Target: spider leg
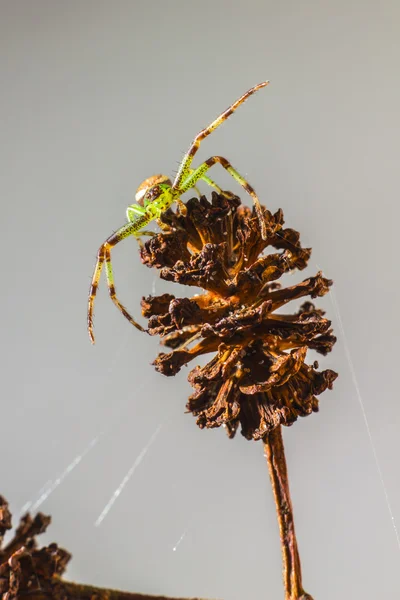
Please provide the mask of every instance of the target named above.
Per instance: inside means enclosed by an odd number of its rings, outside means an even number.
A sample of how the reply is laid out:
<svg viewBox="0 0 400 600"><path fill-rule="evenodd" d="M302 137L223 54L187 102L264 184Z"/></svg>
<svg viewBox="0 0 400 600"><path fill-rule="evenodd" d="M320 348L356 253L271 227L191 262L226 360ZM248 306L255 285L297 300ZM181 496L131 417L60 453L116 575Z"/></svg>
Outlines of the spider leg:
<svg viewBox="0 0 400 600"><path fill-rule="evenodd" d="M200 179L206 183L211 187L212 187L217 190L218 193L222 194L224 193L222 189L212 180L207 176L205 175L200 178ZM196 186L193 186L199 196L200 197L201 197L201 193L200 192ZM194 169L189 169L188 175L193 173Z"/></svg>
<svg viewBox="0 0 400 600"><path fill-rule="evenodd" d="M257 85L250 89L244 94L227 109L222 113L207 127L199 132L193 141L188 151L184 156L179 168L172 187L180 191L182 183L187 178L190 173L190 166L202 140L209 135L220 125L232 115L236 109L252 95L261 88L267 86L269 82L265 81Z"/></svg>
<svg viewBox="0 0 400 600"><path fill-rule="evenodd" d="M204 177L204 173L210 168L217 163L221 164L222 167L227 170L232 177L245 189L253 199L257 215L260 222L262 238L267 239L265 220L262 208L257 195L254 189L232 166L228 160L220 156L212 156L193 171L181 184L180 192L183 193L192 188L199 179Z"/></svg>
<svg viewBox="0 0 400 600"><path fill-rule="evenodd" d="M106 272L109 294L112 300L119 310L135 327L141 331L146 331L143 327L133 319L126 309L119 301L116 295L112 268L111 263L111 248L124 239L132 235L137 236L142 229L152 218L146 215L144 215L133 222L128 223L122 227L113 234L100 246L89 292L87 319L89 337L93 343L95 342L93 330L94 303L103 266L106 265Z"/></svg>
<svg viewBox="0 0 400 600"><path fill-rule="evenodd" d="M212 180L208 177L204 175L204 176L201 177L202 180L206 182L209 186L214 188L215 189L216 189L219 194L223 194L224 193L222 189Z"/></svg>
<svg viewBox="0 0 400 600"><path fill-rule="evenodd" d="M179 208L179 213L184 216L186 216L187 212L187 208L186 206L180 198L178 195L175 199L176 202Z"/></svg>
<svg viewBox="0 0 400 600"><path fill-rule="evenodd" d="M103 244L100 248L97 255L97 259L95 267L93 274L90 288L89 292L88 305L87 319L88 327L88 332L91 341L93 345L95 342L93 331L93 318L94 302L100 278L104 263L105 257L105 249Z"/></svg>
<svg viewBox="0 0 400 600"><path fill-rule="evenodd" d="M156 220L157 224L161 230L162 231L166 232L170 232L171 230L170 226L162 221L161 218L159 218ZM157 235L156 233L153 235Z"/></svg>
<svg viewBox="0 0 400 600"><path fill-rule="evenodd" d="M107 281L108 288L109 294L111 299L120 311L130 323L140 331L144 332L145 330L140 324L136 322L126 309L123 304L119 301L116 295L112 266L111 261L111 247L105 249L105 265Z"/></svg>
<svg viewBox="0 0 400 600"><path fill-rule="evenodd" d="M157 233L149 230L141 230L139 235L139 232L135 237L139 238L138 239L142 236L146 236L153 237L157 235Z"/></svg>
<svg viewBox="0 0 400 600"><path fill-rule="evenodd" d="M146 209L140 205L138 204L135 204L128 206L126 210L126 215L128 222L133 222L138 216L142 216L146 214Z"/></svg>
<svg viewBox="0 0 400 600"><path fill-rule="evenodd" d="M197 185L193 186L193 188L196 192L199 198L201 197L201 193L198 187L196 186Z"/></svg>

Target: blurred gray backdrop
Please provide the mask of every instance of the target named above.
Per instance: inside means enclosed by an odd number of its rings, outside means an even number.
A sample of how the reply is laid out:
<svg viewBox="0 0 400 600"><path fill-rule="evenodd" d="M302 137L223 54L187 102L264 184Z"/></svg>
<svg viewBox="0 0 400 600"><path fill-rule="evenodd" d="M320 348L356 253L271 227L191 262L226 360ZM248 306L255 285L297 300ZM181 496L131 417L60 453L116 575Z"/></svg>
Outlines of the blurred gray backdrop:
<svg viewBox="0 0 400 600"><path fill-rule="evenodd" d="M331 315L339 343L321 364L341 373L333 390L322 395L320 412L284 431L305 587L318 600L396 598L400 592L398 575L400 552L395 523L400 524L398 348L399 269L398 264L399 197L400 7L398 1L184 1L1 0L0 9L1 242L3 248L1 310L2 461L0 493L6 496L16 517L27 508L53 514L53 523L42 541L56 541L74 554L67 575L74 580L144 592L229 599L283 598L278 530L262 445L238 437L230 442L222 431L201 432L183 409L190 391L186 369L171 380L156 373L150 364L158 351L157 341L131 328L109 300L103 278L96 306L96 345L92 348L85 329L87 294L97 249L107 236L125 222L125 211L139 182L157 172L172 173L195 134L253 84L268 78L272 85L258 93L201 146L198 161L216 153L227 157L251 182L272 211L282 206L287 225L301 231L303 245L314 247L309 273L321 270L335 280L334 293L319 302ZM135 242L129 238L113 252L116 283L121 300L138 317L140 296L172 289L140 263ZM212 175L226 187L240 192L217 166ZM294 274L292 284L307 275Z"/></svg>

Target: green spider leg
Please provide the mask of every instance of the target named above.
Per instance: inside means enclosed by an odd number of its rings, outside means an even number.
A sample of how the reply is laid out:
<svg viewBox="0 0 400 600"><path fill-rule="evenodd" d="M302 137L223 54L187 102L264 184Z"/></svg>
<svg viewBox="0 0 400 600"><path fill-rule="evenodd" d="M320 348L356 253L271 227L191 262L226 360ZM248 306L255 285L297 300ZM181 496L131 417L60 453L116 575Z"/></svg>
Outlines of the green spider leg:
<svg viewBox="0 0 400 600"><path fill-rule="evenodd" d="M209 177L205 176L201 176L199 179L203 180L206 183L211 187L212 187L217 190L218 194L222 194L224 193L222 189L212 180ZM196 185L192 185L194 186L191 186L196 192L199 197L199 199L202 195L199 189ZM191 175L194 171L194 169L189 169L189 174Z"/></svg>
<svg viewBox="0 0 400 600"><path fill-rule="evenodd" d="M136 203L127 207L126 211L126 215L128 222L134 222L136 218L146 214L146 208Z"/></svg>
<svg viewBox="0 0 400 600"><path fill-rule="evenodd" d="M192 187L199 178L201 178L211 165L218 161L227 169L230 173L244 188L252 196L260 223L262 236L265 240L266 236L266 229L264 217L259 200L253 188L248 183L230 164L226 159L223 159L224 163L217 159L223 157L211 157L214 161L204 169L205 162L191 174L191 165L195 155L199 148L202 140L212 133L215 129L231 116L237 108L253 94L261 88L267 86L269 82L265 81L253 87L244 94L218 117L207 127L199 132L193 141L189 149L185 155L179 168L173 184L172 189L180 194ZM192 182L191 186L187 186L187 180ZM202 168L201 175L196 176Z"/></svg>
<svg viewBox="0 0 400 600"><path fill-rule="evenodd" d="M146 215L147 211L146 206L142 206L138 204L134 204L127 207L126 214L128 222L133 222L139 217ZM138 237L145 236L153 237L157 234L155 232L141 229L134 237L140 238ZM167 228L167 226L161 222L158 217L157 222L161 229L163 230ZM143 245L139 239L139 245Z"/></svg>
<svg viewBox="0 0 400 600"><path fill-rule="evenodd" d="M199 179L200 179L206 183L211 187L212 187L217 190L218 193L223 194L223 192L221 188L211 179L207 176L206 175L202 175ZM201 194L199 190L198 190L197 186L193 185L193 189L195 189L199 196L200 198ZM188 171L188 175L190 175L194 173L194 169L190 168Z"/></svg>
<svg viewBox="0 0 400 600"><path fill-rule="evenodd" d="M192 188L198 180L204 178L204 173L214 165L218 163L238 182L253 199L258 215L257 205L260 203L253 187L236 171L228 160L220 156L212 156L198 167L194 170L192 170L190 175L183 181L180 188L180 192L183 193ZM261 223L263 224L265 229L264 219Z"/></svg>
<svg viewBox="0 0 400 600"><path fill-rule="evenodd" d="M222 189L211 179L208 177L204 175L201 177L201 181L202 180L208 184L209 186L214 188L219 194L223 194L224 193ZM195 172L193 171L195 170L191 170L191 173Z"/></svg>
<svg viewBox="0 0 400 600"><path fill-rule="evenodd" d="M130 222L123 226L108 238L100 247L97 256L97 260L93 275L89 292L87 320L89 336L93 344L95 341L93 330L94 303L103 267L105 266L108 290L110 298L120 311L132 325L142 332L146 331L129 313L123 304L117 299L111 260L111 249L117 244L126 238L132 235L136 237L142 234L143 227L149 223L154 217L144 214L132 222Z"/></svg>

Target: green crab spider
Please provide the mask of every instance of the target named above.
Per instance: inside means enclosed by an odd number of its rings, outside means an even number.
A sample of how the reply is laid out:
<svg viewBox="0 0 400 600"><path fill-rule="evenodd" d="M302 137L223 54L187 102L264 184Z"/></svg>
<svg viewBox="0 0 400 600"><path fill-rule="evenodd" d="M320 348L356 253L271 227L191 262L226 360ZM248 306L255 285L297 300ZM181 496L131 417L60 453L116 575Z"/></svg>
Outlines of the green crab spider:
<svg viewBox="0 0 400 600"><path fill-rule="evenodd" d="M144 231L144 227L153 220L159 220L160 216L176 201L182 214L186 214L186 208L180 197L184 193L190 189L195 188L198 181L202 180L222 194L224 192L205 174L211 167L218 163L246 190L253 199L261 230L262 237L266 239L266 227L262 209L254 188L236 171L228 160L220 156L212 156L195 169L191 167L193 159L200 145L201 141L209 135L220 125L232 115L237 108L258 90L268 85L269 81L264 81L251 88L222 113L207 127L198 133L181 162L173 183L164 175L155 175L145 180L138 188L135 197L136 203L129 206L126 211L127 223L106 239L99 249L89 292L87 317L88 331L91 342L95 342L93 331L93 322L94 302L102 270L105 265L108 289L110 297L119 310L134 327L143 332L146 331L139 323L135 321L118 299L116 295L111 259L111 249L118 243L131 235L138 237L149 232Z"/></svg>

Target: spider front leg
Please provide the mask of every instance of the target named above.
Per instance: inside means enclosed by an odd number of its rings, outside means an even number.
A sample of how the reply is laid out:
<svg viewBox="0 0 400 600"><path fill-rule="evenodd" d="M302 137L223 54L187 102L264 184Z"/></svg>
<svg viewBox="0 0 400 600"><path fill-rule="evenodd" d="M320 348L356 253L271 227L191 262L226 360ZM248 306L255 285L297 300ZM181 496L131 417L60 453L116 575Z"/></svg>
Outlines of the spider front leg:
<svg viewBox="0 0 400 600"><path fill-rule="evenodd" d="M199 148L202 140L206 138L209 135L235 112L238 107L242 104L252 95L260 89L268 85L270 81L264 81L250 89L246 92L227 109L222 113L209 125L198 133L194 139L188 151L184 156L177 173L173 185L173 189L180 189L183 182L190 173L191 168L191 164L195 155Z"/></svg>
<svg viewBox="0 0 400 600"><path fill-rule="evenodd" d="M208 177L204 175L200 179L209 185L209 186L214 188L219 194L223 194L223 190L212 180ZM199 189L194 185L193 187L197 193L200 199L201 193ZM191 174L195 171L193 169L189 169L189 174Z"/></svg>
<svg viewBox="0 0 400 600"><path fill-rule="evenodd" d="M138 217L142 217L146 215L146 208L136 203L135 204L128 206L126 210L126 215L128 222L134 222ZM143 236L155 236L156 234L155 232L143 230L140 230L136 237ZM139 244L141 243L139 239Z"/></svg>
<svg viewBox="0 0 400 600"><path fill-rule="evenodd" d="M93 331L94 302L98 287L103 266L105 265L108 290L111 299L120 311L132 325L142 332L146 331L140 324L136 322L123 305L117 298L111 261L111 249L118 243L131 235L137 236L143 227L151 220L144 215L134 222L130 222L122 227L105 241L99 249L95 267L89 292L87 320L88 326L88 332L92 343L95 342Z"/></svg>
<svg viewBox="0 0 400 600"><path fill-rule="evenodd" d="M136 203L127 207L126 211L126 215L128 222L131 222L135 221L138 217L143 216L146 214L146 208Z"/></svg>
<svg viewBox="0 0 400 600"><path fill-rule="evenodd" d="M201 177L202 180L206 182L209 186L214 188L219 194L223 194L224 193L222 189L212 180L208 177L204 175L204 176Z"/></svg>
<svg viewBox="0 0 400 600"><path fill-rule="evenodd" d="M111 247L106 249L105 256L105 264L107 284L110 297L114 303L117 307L122 313L129 322L140 331L144 332L145 330L140 324L136 322L126 309L123 304L119 301L117 297L114 283L114 279L111 261Z"/></svg>
<svg viewBox="0 0 400 600"><path fill-rule="evenodd" d="M262 208L257 195L254 189L232 166L228 160L220 156L212 156L193 171L191 173L182 183L179 189L180 193L184 193L194 186L199 179L204 178L204 174L214 165L218 163L246 190L253 199L256 211L260 223L262 239L266 239L267 235L265 221Z"/></svg>
<svg viewBox="0 0 400 600"><path fill-rule="evenodd" d="M199 132L193 141L188 151L184 156L179 168L172 187L176 191L182 192L184 186L188 189L194 186L195 182L200 178L209 167L206 168L198 178L193 175L198 172L197 168L191 175L191 165L194 157L200 146L201 142L234 113L238 107L242 104L252 95L260 89L268 85L270 81L264 81L250 89L246 92L227 109L222 113L207 127ZM266 239L266 228L265 221L259 201L253 189L247 182L237 171L233 169L229 162L225 161L229 167L228 171L252 196L255 203L256 211L260 222L262 237ZM194 182L188 187L185 185L188 180ZM217 159L212 164L216 163L220 157L211 157ZM223 164L224 168L228 167Z"/></svg>

